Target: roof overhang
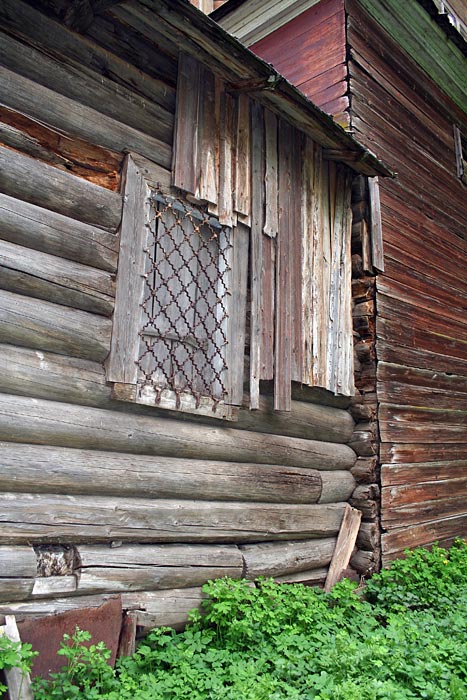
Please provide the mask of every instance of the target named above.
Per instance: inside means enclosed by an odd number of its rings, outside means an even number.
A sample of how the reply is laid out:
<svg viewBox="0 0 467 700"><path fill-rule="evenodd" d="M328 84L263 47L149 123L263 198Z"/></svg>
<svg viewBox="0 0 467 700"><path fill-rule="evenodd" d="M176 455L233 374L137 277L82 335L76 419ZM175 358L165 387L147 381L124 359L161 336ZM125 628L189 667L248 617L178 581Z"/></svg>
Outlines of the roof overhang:
<svg viewBox="0 0 467 700"><path fill-rule="evenodd" d="M232 91L247 92L262 104L285 118L323 147L327 158L343 162L357 172L370 176L393 176L391 170L373 154L309 100L270 65L254 54L213 20L195 7L187 0L137 0L138 11L154 23L157 31L167 36L182 51L192 54L201 61L209 64L210 68L227 83ZM71 11L76 5L75 0L39 0L44 8L55 12L70 26L66 18L71 16ZM112 5L121 4L116 0L86 0L96 15Z"/></svg>

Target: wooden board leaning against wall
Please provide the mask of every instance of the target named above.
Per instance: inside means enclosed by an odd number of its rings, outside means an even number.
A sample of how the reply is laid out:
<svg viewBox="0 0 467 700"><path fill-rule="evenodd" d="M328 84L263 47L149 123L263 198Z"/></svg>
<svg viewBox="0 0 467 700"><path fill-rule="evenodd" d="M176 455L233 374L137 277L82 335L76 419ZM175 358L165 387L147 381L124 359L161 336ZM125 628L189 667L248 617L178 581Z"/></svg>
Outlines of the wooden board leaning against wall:
<svg viewBox="0 0 467 700"><path fill-rule="evenodd" d="M157 168L170 166L177 62L174 48L161 38L161 49L110 13L94 23L86 37L74 33L20 1L2 17L8 30L2 62L1 158L7 167L2 169L0 204L0 437L2 441L2 503L0 525L0 611L28 614L98 604L107 594L122 593L124 606L145 611L148 624L162 624L200 597L200 584L212 577L272 575L281 580L324 582L346 504L355 489L355 452L348 445L354 427L347 400L318 389L295 388L292 392L289 411L274 412L272 396L258 395L258 411L240 408L238 422L228 425L209 418L181 418L178 413L114 400L102 365L109 354L122 203L120 178L125 150L145 155L158 154ZM152 58L150 73L127 61L131 42L142 43ZM107 30L112 21L126 40L116 47ZM371 533L364 525L359 536L360 549L367 549ZM42 50L40 36L50 36L47 53ZM330 269L329 278L338 281L339 271ZM267 245L272 238L260 232Z"/></svg>

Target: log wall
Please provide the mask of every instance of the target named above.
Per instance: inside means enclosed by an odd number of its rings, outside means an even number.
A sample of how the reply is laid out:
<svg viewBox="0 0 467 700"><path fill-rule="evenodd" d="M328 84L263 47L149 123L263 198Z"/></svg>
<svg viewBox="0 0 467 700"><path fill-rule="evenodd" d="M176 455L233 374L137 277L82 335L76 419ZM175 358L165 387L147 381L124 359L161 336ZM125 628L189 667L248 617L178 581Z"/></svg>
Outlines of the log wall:
<svg viewBox="0 0 467 700"><path fill-rule="evenodd" d="M354 0L347 0L350 86L352 97L352 121L356 136L397 172L397 179L381 181L381 205L386 271L377 278L375 300L364 294L377 307L376 350L378 361L376 383L368 387L372 392L376 387L381 441L382 535L383 563L401 554L404 548L436 542L448 545L455 536L465 536L467 514L465 484L467 461L467 333L465 272L467 265L465 234L467 227L466 190L457 177L452 124L467 128L466 116L420 71ZM373 351L359 344L358 352L366 358Z"/></svg>
<svg viewBox="0 0 467 700"><path fill-rule="evenodd" d="M175 413L117 401L105 379L104 362L109 352L122 204L120 179L124 152L134 150L165 168L171 165L178 49L175 43L147 28L131 3L101 12L81 36L20 0L5 0L0 7L2 26L0 58L0 155L5 165L0 171L0 433L1 446L0 569L0 613L35 615L100 604L109 594L121 594L124 608L135 611L138 625L179 624L201 599L200 586L211 577L272 575L281 580L324 582L346 505L355 488L355 451L348 445L355 425L342 400L324 391L294 389L290 412L274 413L270 396L260 396L258 412L241 409L235 425L206 418L181 418ZM47 36L47 51L40 47Z"/></svg>
<svg viewBox="0 0 467 700"><path fill-rule="evenodd" d="M349 99L347 93L347 73L345 43L345 13L343 0L324 0L304 12L294 19L251 46L251 50L270 63L311 100L344 127L348 127L350 123L349 112Z"/></svg>

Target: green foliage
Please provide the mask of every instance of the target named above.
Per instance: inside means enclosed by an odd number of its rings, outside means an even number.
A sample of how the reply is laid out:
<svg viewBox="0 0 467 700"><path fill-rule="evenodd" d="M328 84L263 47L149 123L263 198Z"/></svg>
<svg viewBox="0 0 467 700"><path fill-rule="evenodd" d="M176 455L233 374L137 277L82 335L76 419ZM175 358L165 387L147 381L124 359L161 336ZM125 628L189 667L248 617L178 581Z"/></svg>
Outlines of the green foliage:
<svg viewBox="0 0 467 700"><path fill-rule="evenodd" d="M197 610L192 613L190 626L181 634L166 628L154 629L131 657L121 660L114 671L105 663L108 656L101 645L84 647L90 638L78 630L71 640L67 638L61 652L69 662L64 671L41 685L37 700L68 700L72 698L98 700L314 700L465 700L467 694L467 545L459 540L449 552L436 547L430 552L419 549L372 579L364 597L350 581L341 581L328 595L318 589L297 585L278 585L269 580L259 580L255 587L243 580L223 579L208 583L204 588L208 596L202 616Z"/></svg>
<svg viewBox="0 0 467 700"><path fill-rule="evenodd" d="M0 671L9 670L16 667L22 672L23 676L30 672L33 658L37 655L37 652L33 652L31 644L11 641L5 634L0 634ZM5 685L0 682L0 696L7 690Z"/></svg>

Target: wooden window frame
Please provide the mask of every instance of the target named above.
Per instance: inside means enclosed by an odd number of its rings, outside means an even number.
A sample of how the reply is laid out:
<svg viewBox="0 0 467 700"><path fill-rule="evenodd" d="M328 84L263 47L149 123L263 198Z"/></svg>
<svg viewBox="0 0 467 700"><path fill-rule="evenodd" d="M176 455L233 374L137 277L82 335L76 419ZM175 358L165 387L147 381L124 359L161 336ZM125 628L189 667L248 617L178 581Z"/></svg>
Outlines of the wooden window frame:
<svg viewBox="0 0 467 700"><path fill-rule="evenodd" d="M147 250L151 243L149 200L152 193L156 188L168 195L188 202L187 196L171 185L171 173L142 157L132 153L127 156L124 171L124 202L120 238L120 251L110 357L107 363L107 380L113 383L113 398L184 413L189 413L227 420L236 420L243 397L243 369L245 342L246 290L247 276L245 269L248 258L248 232L242 227L232 227L229 253L228 294L226 298L228 315L227 330L228 343L225 349L226 377L224 382L227 392L226 400L216 400L206 397L196 399L192 393L162 388L161 392L143 392L137 365L140 352L145 275L145 267L147 263Z"/></svg>

